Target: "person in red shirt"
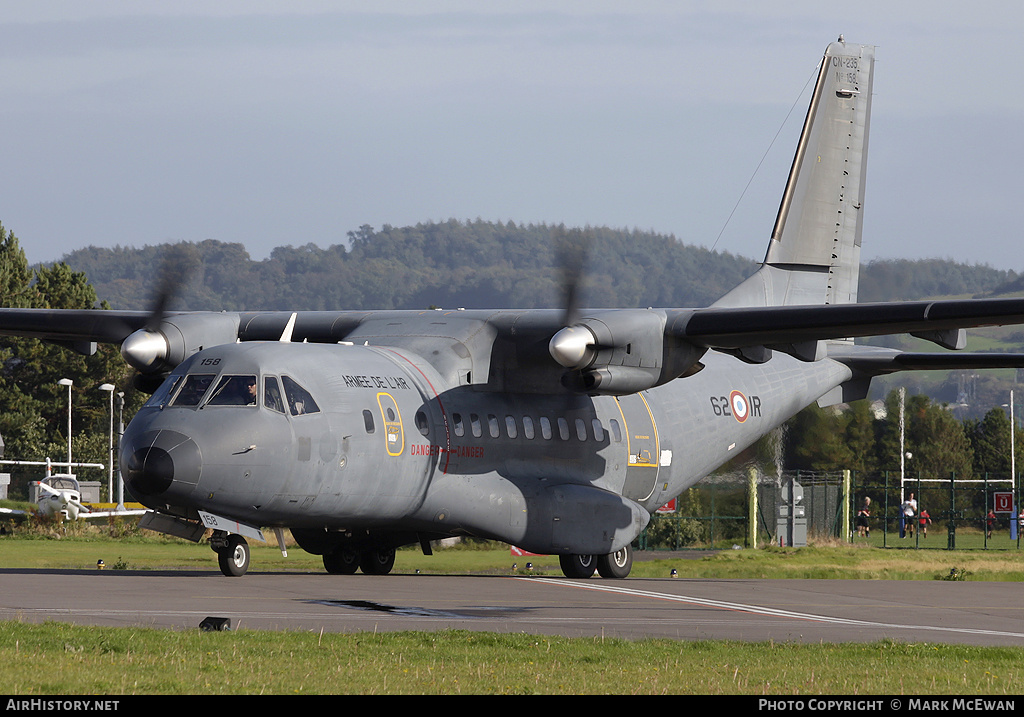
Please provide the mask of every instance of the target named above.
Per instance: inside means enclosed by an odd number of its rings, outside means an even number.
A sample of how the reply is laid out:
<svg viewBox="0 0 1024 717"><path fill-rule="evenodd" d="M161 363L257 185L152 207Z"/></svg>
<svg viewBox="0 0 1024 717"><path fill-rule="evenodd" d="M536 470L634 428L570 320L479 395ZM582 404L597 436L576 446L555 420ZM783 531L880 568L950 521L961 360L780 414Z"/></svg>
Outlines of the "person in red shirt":
<svg viewBox="0 0 1024 717"><path fill-rule="evenodd" d="M920 535L925 538L927 537L927 527L932 522L929 514L926 509L922 509L919 515L919 527Z"/></svg>

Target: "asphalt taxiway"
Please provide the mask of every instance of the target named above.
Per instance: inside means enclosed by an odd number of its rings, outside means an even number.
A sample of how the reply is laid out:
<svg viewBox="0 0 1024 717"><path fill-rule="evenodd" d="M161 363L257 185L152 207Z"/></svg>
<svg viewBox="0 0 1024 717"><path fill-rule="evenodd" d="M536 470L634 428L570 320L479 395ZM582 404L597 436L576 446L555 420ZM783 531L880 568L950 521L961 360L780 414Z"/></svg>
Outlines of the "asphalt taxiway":
<svg viewBox="0 0 1024 717"><path fill-rule="evenodd" d="M0 568L0 620L57 621L92 625L197 628L206 617L228 617L233 629L250 629L339 632L458 629L571 636L801 642L865 642L889 638L897 641L1024 646L1024 587L1018 583L806 580L601 579L573 580L560 577L403 575L375 576L252 572L241 578L228 578L215 571L89 571Z"/></svg>

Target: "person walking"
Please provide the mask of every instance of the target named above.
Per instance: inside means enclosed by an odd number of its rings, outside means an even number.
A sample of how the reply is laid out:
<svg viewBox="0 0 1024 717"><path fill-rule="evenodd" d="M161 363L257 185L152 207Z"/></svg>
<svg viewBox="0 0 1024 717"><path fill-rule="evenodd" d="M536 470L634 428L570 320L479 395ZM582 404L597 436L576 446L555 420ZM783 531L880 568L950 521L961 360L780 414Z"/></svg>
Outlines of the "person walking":
<svg viewBox="0 0 1024 717"><path fill-rule="evenodd" d="M913 493L910 493L908 498L904 502L901 507L902 512L904 519L906 532L908 537L913 537L914 531L914 518L917 511L918 505Z"/></svg>

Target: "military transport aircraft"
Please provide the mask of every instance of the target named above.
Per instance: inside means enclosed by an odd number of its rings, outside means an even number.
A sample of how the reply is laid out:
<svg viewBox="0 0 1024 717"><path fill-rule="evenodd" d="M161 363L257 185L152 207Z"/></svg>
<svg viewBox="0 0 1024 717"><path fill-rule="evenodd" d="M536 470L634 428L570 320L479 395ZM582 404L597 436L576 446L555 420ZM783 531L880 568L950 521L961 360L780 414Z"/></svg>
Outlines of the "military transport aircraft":
<svg viewBox="0 0 1024 717"><path fill-rule="evenodd" d="M99 342L115 342L153 395L128 426L120 446L121 472L132 495L153 511L142 520L146 527L198 541L209 527L223 573L242 576L249 566L248 536L263 540L262 528L290 531L302 549L321 555L327 572L385 574L392 570L397 546L419 543L428 554L432 539L468 534L503 541L536 553L558 554L566 576L625 578L632 566L631 545L656 509L814 401L824 406L866 397L871 377L901 370L1024 366L1024 355L907 352L854 345L854 337L909 332L951 350L965 347L965 327L1024 323L1024 299L857 304L874 47L846 43L841 37L824 56L764 262L753 275L709 308L579 309L570 297L562 310L470 310L165 313L163 299L152 312L0 310L0 333L48 339L88 352Z"/></svg>

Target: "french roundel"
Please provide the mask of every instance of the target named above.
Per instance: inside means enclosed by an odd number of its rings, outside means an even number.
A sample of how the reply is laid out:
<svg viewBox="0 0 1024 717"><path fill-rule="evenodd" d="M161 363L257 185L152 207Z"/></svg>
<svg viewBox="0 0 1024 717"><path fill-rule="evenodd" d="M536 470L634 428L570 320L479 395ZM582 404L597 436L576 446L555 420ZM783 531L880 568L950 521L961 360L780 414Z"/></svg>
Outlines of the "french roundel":
<svg viewBox="0 0 1024 717"><path fill-rule="evenodd" d="M741 423L745 422L749 415L749 405L747 399L744 394L735 390L730 393L730 404L732 414L737 421Z"/></svg>

